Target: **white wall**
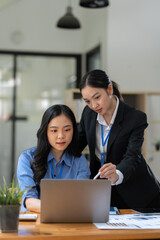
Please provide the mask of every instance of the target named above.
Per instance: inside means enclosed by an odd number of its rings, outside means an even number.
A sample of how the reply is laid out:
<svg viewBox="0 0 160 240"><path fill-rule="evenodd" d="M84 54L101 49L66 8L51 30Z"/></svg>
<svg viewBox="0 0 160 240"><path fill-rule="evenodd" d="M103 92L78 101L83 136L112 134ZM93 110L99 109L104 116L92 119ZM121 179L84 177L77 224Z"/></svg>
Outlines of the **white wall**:
<svg viewBox="0 0 160 240"><path fill-rule="evenodd" d="M18 0L4 8L0 10L0 30L1 34L0 43L0 49L14 50L37 51L55 52L76 53L85 53L101 43L102 47L102 52L103 64L105 61L106 36L105 32L107 27L107 16L108 8L98 9L87 9L79 6L79 0L70 0L74 16L78 18L81 24L82 28L77 30L66 30L57 28L56 25L58 19L64 15L66 11L66 7L70 1L64 0ZM18 43L13 42L12 37L17 32L21 34L20 39Z"/></svg>
<svg viewBox="0 0 160 240"><path fill-rule="evenodd" d="M84 29L83 44L83 52L87 52L93 49L100 44L101 44L102 65L102 69L103 68L106 66L106 55L107 57L106 50L107 52L106 48L107 34L106 35L107 30L108 20L108 6L107 8L93 9L83 8L83 12L85 15L85 21L83 25Z"/></svg>
<svg viewBox="0 0 160 240"><path fill-rule="evenodd" d="M107 65L106 70L110 75L112 79L116 81L120 84L121 90L144 91L160 91L160 16L159 12L160 6L160 0L110 0L111 4L109 8L108 24L107 39Z"/></svg>
<svg viewBox="0 0 160 240"><path fill-rule="evenodd" d="M160 5L160 0L110 0L110 6L102 9L88 9L79 6L79 0L72 0L71 4L73 8L73 14L80 20L82 27L80 30L65 30L56 28L56 23L59 18L64 15L68 0L18 0L13 4L0 10L0 49L34 51L58 52L73 53L84 53L92 49L100 43L102 44L102 68L110 75L112 79L116 81L120 84L121 90L144 91L160 91L160 83L159 79L160 73L160 17L159 13ZM14 43L11 39L12 34L17 31L22 33L22 39L18 44Z"/></svg>
<svg viewBox="0 0 160 240"><path fill-rule="evenodd" d="M13 4L0 10L0 30L1 34L0 41L0 49L23 50L35 51L58 52L64 52L68 53L72 52L81 53L82 51L82 41L83 33L84 29L76 30L65 30L56 28L56 23L60 17L61 17L65 14L68 1L64 0L20 0ZM14 44L11 39L11 35L17 31L23 33L23 40L18 44ZM73 13L78 19L81 11L82 11L81 15L83 15L82 7L78 7L78 0L72 1Z"/></svg>

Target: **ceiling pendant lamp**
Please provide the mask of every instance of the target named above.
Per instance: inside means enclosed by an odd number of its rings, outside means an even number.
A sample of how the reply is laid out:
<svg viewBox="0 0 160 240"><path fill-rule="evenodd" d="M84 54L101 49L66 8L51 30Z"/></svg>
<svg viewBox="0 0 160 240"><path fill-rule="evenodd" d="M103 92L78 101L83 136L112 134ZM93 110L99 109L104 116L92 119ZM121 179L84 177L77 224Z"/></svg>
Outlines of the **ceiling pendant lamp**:
<svg viewBox="0 0 160 240"><path fill-rule="evenodd" d="M79 29L81 27L80 24L79 20L75 17L73 16L72 11L72 7L70 6L68 6L66 12L66 14L58 20L57 25L58 28L71 29Z"/></svg>
<svg viewBox="0 0 160 240"><path fill-rule="evenodd" d="M80 0L80 1L79 5L83 7L90 8L100 8L107 7L109 5L109 1L107 0Z"/></svg>

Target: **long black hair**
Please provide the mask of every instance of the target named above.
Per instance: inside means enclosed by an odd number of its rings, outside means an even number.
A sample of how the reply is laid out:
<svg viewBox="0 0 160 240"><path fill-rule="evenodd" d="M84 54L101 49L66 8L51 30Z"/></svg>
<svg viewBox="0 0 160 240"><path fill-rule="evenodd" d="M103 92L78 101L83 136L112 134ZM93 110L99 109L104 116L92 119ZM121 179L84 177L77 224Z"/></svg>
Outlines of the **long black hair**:
<svg viewBox="0 0 160 240"><path fill-rule="evenodd" d="M34 159L31 165L34 175L34 180L37 186L38 184L39 186L40 181L44 176L47 170L46 168L47 158L51 148L51 146L49 143L47 135L47 128L50 121L54 118L63 114L68 117L71 121L73 125L73 135L71 143L69 145L66 150L71 154L75 156L79 157L80 155L77 148L78 144L77 145L78 138L77 125L75 117L72 111L68 106L60 104L58 104L50 107L46 110L42 118L41 124L39 129L37 132L37 146Z"/></svg>
<svg viewBox="0 0 160 240"><path fill-rule="evenodd" d="M88 85L89 86L97 88L102 88L107 90L109 84L112 84L113 90L113 94L117 96L119 99L123 100L123 98L119 90L119 87L117 83L113 81L111 81L109 77L104 71L97 69L90 71L85 74L82 79L79 86L80 90L81 91L84 87Z"/></svg>

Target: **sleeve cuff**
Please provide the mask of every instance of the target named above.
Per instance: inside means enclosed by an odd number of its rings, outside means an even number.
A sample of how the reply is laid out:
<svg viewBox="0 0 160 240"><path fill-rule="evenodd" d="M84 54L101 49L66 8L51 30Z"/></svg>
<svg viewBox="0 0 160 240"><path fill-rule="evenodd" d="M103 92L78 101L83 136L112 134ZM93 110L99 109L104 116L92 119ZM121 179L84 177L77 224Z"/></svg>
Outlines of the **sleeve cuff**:
<svg viewBox="0 0 160 240"><path fill-rule="evenodd" d="M116 183L111 183L112 186L121 184L123 181L124 176L121 171L117 170L116 171L116 172L119 176L119 178Z"/></svg>

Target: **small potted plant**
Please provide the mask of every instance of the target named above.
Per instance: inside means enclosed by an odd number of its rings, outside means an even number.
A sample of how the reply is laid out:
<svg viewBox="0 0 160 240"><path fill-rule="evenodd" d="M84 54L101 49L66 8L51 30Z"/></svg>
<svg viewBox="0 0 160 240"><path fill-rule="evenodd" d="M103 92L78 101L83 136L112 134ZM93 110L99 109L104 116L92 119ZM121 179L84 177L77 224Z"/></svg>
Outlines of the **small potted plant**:
<svg viewBox="0 0 160 240"><path fill-rule="evenodd" d="M160 150L160 140L159 140L154 143L154 144L156 151Z"/></svg>
<svg viewBox="0 0 160 240"><path fill-rule="evenodd" d="M11 186L7 186L7 184L5 179L3 176L3 187L0 186L0 228L1 232L17 232L18 230L19 215L21 198L24 192L25 191L21 191L18 185L15 185L14 177L11 184Z"/></svg>

